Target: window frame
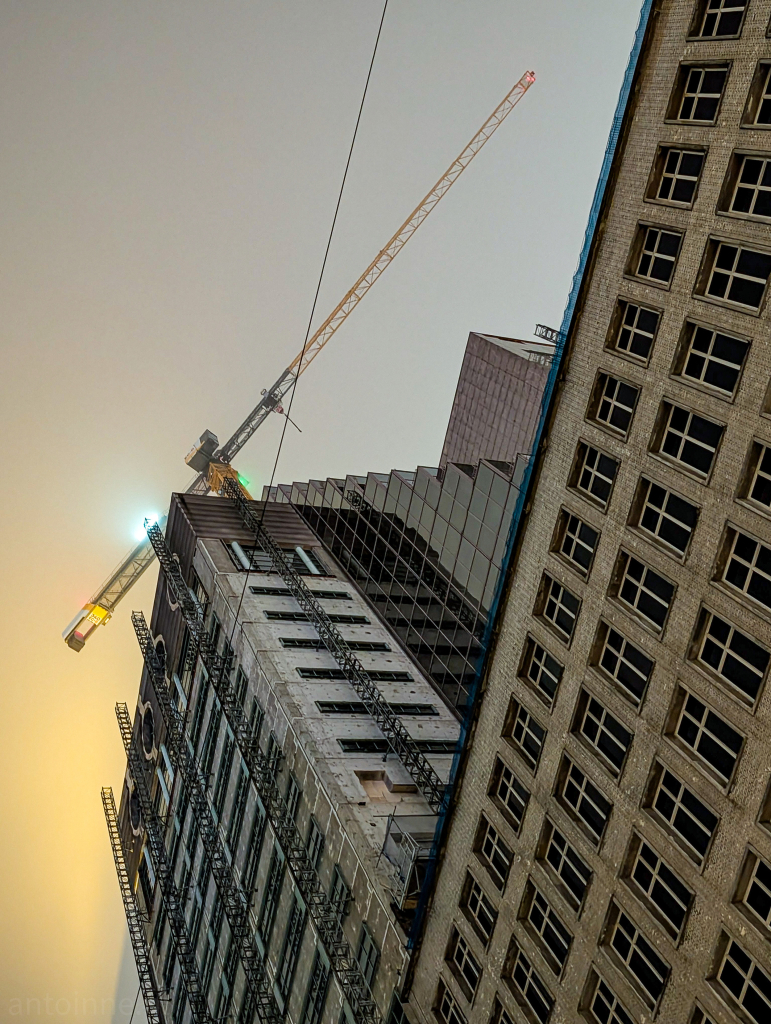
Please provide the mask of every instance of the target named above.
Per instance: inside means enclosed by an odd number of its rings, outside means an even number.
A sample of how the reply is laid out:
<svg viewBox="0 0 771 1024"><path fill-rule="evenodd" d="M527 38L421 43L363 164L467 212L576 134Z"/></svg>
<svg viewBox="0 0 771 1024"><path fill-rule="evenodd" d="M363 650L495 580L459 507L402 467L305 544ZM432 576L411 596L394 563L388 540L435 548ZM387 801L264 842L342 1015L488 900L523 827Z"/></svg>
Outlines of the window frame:
<svg viewBox="0 0 771 1024"><path fill-rule="evenodd" d="M766 942L771 941L771 909L767 912L767 917L763 918L759 912L747 902L747 896L756 878L758 867L762 866L767 872L771 873L771 864L750 844L746 849L739 875L731 902L754 927ZM771 900L771 883L762 880L758 882L760 887L766 890L767 897Z"/></svg>
<svg viewBox="0 0 771 1024"><path fill-rule="evenodd" d="M655 1015L665 991L672 972L671 964L658 954L657 942L650 940L634 918L612 897L600 941L601 946L608 956L618 967L633 989L649 1009ZM633 970L630 964L633 948L637 948L639 956L648 960L650 967L659 971L661 979L661 990L656 994L645 987L645 983ZM613 942L616 932L624 926L627 940L630 933L626 926L621 923L623 917L635 934L635 939L629 943L630 951L626 961ZM636 944L639 938L659 960L664 969L662 975L659 969Z"/></svg>
<svg viewBox="0 0 771 1024"><path fill-rule="evenodd" d="M450 972L469 1003L473 1005L478 991L483 972L483 968L474 955L470 944L454 922L450 932L444 955L444 960ZM476 979L473 985L464 971L464 963L469 963L471 967L471 975L476 974ZM460 949L460 963L456 958Z"/></svg>
<svg viewBox="0 0 771 1024"><path fill-rule="evenodd" d="M633 830L620 873L620 878L634 897L668 934L677 946L680 943L695 899L695 894L665 860L651 842L637 831ZM635 876L635 871L645 845L658 860L658 864L654 870L647 861L647 866L652 878L658 878L662 888L667 889L674 898L683 908L683 917L679 924L672 920L656 901L650 892L646 892ZM673 876L675 880L689 895L688 902L683 902L681 894L674 891L666 878L661 878L660 870L662 866Z"/></svg>
<svg viewBox="0 0 771 1024"><path fill-rule="evenodd" d="M721 714L715 710L707 699L679 682L675 687L664 727L664 734L671 744L683 754L706 777L718 786L724 792L731 790L746 742L746 736ZM705 707L705 720L711 714L735 733L740 741L738 752L735 753L732 767L729 776L721 775L719 770L695 747L682 738L678 731L682 719L687 713L687 705L689 696L693 698ZM699 739L703 733L712 735L702 721L698 727Z"/></svg>
<svg viewBox="0 0 771 1024"><path fill-rule="evenodd" d="M736 497L738 501L750 508L756 513L766 517L771 517L771 442L753 435L751 440L741 475ZM752 491L759 477L766 479L770 503L766 504L752 497ZM760 469L765 453L768 453L769 470Z"/></svg>
<svg viewBox="0 0 771 1024"><path fill-rule="evenodd" d="M769 984L771 984L771 973L758 958L751 953L723 927L719 937L714 960L714 967L709 980L713 989L725 1004L741 1019L758 1022L758 1024L765 1024L749 1014L739 1000L721 979L721 972L734 947L738 947L739 951L751 962L753 969L757 968ZM771 1001L765 999L771 1006Z"/></svg>
<svg viewBox="0 0 771 1024"><path fill-rule="evenodd" d="M665 396L661 400L649 446L649 452L652 457L702 483L708 485L715 468L716 463L721 451L726 431L726 424L691 408ZM704 472L679 458L676 458L663 450L663 446L669 431L672 417L676 411L682 411L689 416L687 429L689 432L694 416L721 429L716 448L713 449L709 468ZM677 432L683 439L680 449L681 455L685 444L692 443L696 446L710 450L706 444L695 444L690 433Z"/></svg>
<svg viewBox="0 0 771 1024"><path fill-rule="evenodd" d="M767 161L771 160L771 152L737 147L731 154L717 203L716 213L721 216L756 224L768 224L771 220L771 213L766 215L732 209L746 160L758 160ZM759 189L756 188L756 202ZM754 126L757 127L771 127L769 126Z"/></svg>
<svg viewBox="0 0 771 1024"><path fill-rule="evenodd" d="M589 970L579 1005L579 1011L586 1019L594 1024L635 1024L635 1020L622 1001L611 986L599 972L593 964ZM601 994L608 1012L601 1019L594 1011L594 1003L600 990L601 985L607 991Z"/></svg>
<svg viewBox="0 0 771 1024"><path fill-rule="evenodd" d="M512 935L505 956L501 974L504 983L527 1020L533 1024L547 1024L551 1017L555 1000L549 989L541 978L532 961L514 935ZM528 998L527 992L531 986L538 992L547 1008L545 1016L539 1016ZM524 964L527 987L523 989L515 979L516 970Z"/></svg>
<svg viewBox="0 0 771 1024"><path fill-rule="evenodd" d="M436 995L432 1005L432 1012L440 1024L467 1024L466 1018L460 1009L457 999L442 977L440 977L437 987ZM442 1008L446 999L449 1010L443 1012Z"/></svg>
<svg viewBox="0 0 771 1024"><path fill-rule="evenodd" d="M686 232L671 225L641 221L637 225L630 247L624 273L624 278L665 291L670 291L673 283L683 246ZM668 279L652 277L639 272L644 255L651 254L651 269L656 258L663 260L672 267ZM662 233L679 237L674 257L659 251L658 246ZM647 251L646 246L651 231L659 232L659 236L653 249Z"/></svg>
<svg viewBox="0 0 771 1024"><path fill-rule="evenodd" d="M563 643L569 648L573 640L581 611L582 601L581 597L574 593L554 574L544 571L542 575L532 614L537 618ZM572 624L569 632L565 631L559 623L560 616L572 617ZM569 605L562 603L562 599L565 594L577 604L573 612ZM555 610L554 619L547 615L547 609L553 604ZM555 588L560 588L559 596L554 597Z"/></svg>
<svg viewBox="0 0 771 1024"><path fill-rule="evenodd" d="M732 622L703 604L699 610L687 656L688 662L709 679L717 682L723 692L730 696L742 706L754 713L762 694L771 664L771 651L765 648L754 637L750 636ZM716 635L709 632L714 619L729 629L728 643L737 635L768 655L766 666L759 678L757 689L754 698L727 677L720 674L707 662L700 659L708 639L712 636L715 647L720 646L724 652L730 652L736 661L748 662L725 645ZM721 658L721 663L725 664L725 654Z"/></svg>
<svg viewBox="0 0 771 1024"><path fill-rule="evenodd" d="M619 294L615 304L604 346L605 350L635 365L642 366L648 366L655 345L664 309L631 299ZM637 323L640 312L647 312L655 315L657 319L655 328L651 336L645 331L640 331L640 336L650 336L650 346L646 356L637 355L629 349L619 348L618 343L622 330L626 327L633 331L637 331ZM634 327L625 323L627 311L631 306L637 310Z"/></svg>
<svg viewBox="0 0 771 1024"><path fill-rule="evenodd" d="M606 705L601 699L584 686L582 686L576 703L570 727L570 731L587 752L591 754L605 771L617 782L623 773L627 761L634 737L634 732L626 727ZM619 765L614 764L583 730L593 701L597 703L602 711L602 720L599 726L599 732L604 728L605 716L609 717L628 734L629 738Z"/></svg>
<svg viewBox="0 0 771 1024"><path fill-rule="evenodd" d="M535 852L535 859L570 908L580 917L594 876L592 868L559 828L546 815L539 837ZM566 862L576 878L583 879L583 888L580 898L561 873ZM548 856L553 844L561 864L559 870Z"/></svg>
<svg viewBox="0 0 771 1024"><path fill-rule="evenodd" d="M631 431L638 403L642 390L639 385L610 371L600 368L595 376L585 414L585 419L599 429L620 440L626 442ZM617 407L627 411L629 415L629 421L624 431L616 427L607 420L599 417L599 411L604 401L608 401L613 408ZM618 404L615 399L608 399L606 393L611 381L616 383L616 391L620 385L633 389L635 393L633 404L629 406Z"/></svg>
<svg viewBox="0 0 771 1024"><path fill-rule="evenodd" d="M599 850L602 846L614 807L613 803L567 751L563 752L554 785L553 794L558 803L595 850ZM598 812L598 816L603 818L601 830L597 832L587 819L583 817L579 808L588 802ZM565 796L566 786L571 782L579 793L578 803L574 804ZM607 809L603 811L602 802L607 803ZM583 781L577 781L576 775L581 776Z"/></svg>
<svg viewBox="0 0 771 1024"><path fill-rule="evenodd" d="M498 917L498 911L482 885L471 871L467 867L458 905L463 915L487 951L494 933ZM490 919L491 924L488 932L483 925L480 919L480 913L474 911L470 903L472 896L475 896L478 904L483 907L484 911Z"/></svg>
<svg viewBox="0 0 771 1024"><path fill-rule="evenodd" d="M763 618L771 618L771 574L757 568L757 561L763 551L767 552L771 560L771 545L728 521L725 526L719 547L712 581L741 604ZM744 586L740 587L726 579L737 545L742 539L755 545L751 564L742 555L736 555L736 564L747 568L747 574ZM768 605L749 593L749 583L755 578L768 579L769 601Z"/></svg>
<svg viewBox="0 0 771 1024"><path fill-rule="evenodd" d="M528 633L523 646L523 652L517 676L522 679L547 708L551 709L557 697L565 668L544 645L530 633ZM545 659L550 659L558 666L559 671L553 693L540 685L542 679L548 675L549 679L554 679L550 668L545 667ZM532 666L536 663L537 650L543 651L543 658L539 666L537 683L530 674Z"/></svg>
<svg viewBox="0 0 771 1024"><path fill-rule="evenodd" d="M548 733L548 731L528 708L512 694L510 698L501 733L502 737L517 754L530 773L534 775L538 767ZM521 713L530 720L523 725L523 734L529 734L529 722L533 722L543 734L538 741L538 750L536 755L531 755L529 751L514 735L514 730L520 720Z"/></svg>
<svg viewBox="0 0 771 1024"><path fill-rule="evenodd" d="M620 547L614 566L607 595L638 623L659 639L664 635L677 594L677 585L637 555ZM648 587L649 573L661 580L672 589L663 618L659 625L655 619L649 617L639 609L641 595L651 595L653 600L663 604L663 599ZM630 586L636 587L637 592L636 605L621 595L626 579L631 581ZM643 575L639 581L629 574L633 562L643 567Z"/></svg>
<svg viewBox="0 0 771 1024"><path fill-rule="evenodd" d="M740 128L763 131L771 129L771 120L767 123L758 123L756 119L760 112L765 96L769 97L769 105L771 109L771 60L767 58L759 60L756 65L747 95L747 99L740 120Z"/></svg>
<svg viewBox="0 0 771 1024"><path fill-rule="evenodd" d="M514 857L512 849L503 840L498 830L483 811L480 817L476 831L472 849L478 861L487 873L496 889L502 894L505 890ZM494 846L503 848L508 854L502 854L502 859L508 863L504 874L500 873L483 851L485 840L491 830L495 835Z"/></svg>
<svg viewBox="0 0 771 1024"><path fill-rule="evenodd" d="M721 823L721 818L710 805L705 803L699 794L692 789L666 764L659 758L655 756L644 792L641 804L648 817L687 855L701 872L705 868L718 829ZM674 825L675 813L668 819L654 806L666 775L670 775L680 787L677 797L672 797L672 790L667 790L671 799L679 805L683 806L682 798L684 793L688 794L714 817L715 821L702 852L688 840L684 834ZM686 813L695 818L691 811L686 808ZM707 827L702 823L705 833Z"/></svg>
<svg viewBox="0 0 771 1024"><path fill-rule="evenodd" d="M643 472L638 480L628 518L627 525L647 541L680 563L684 562L688 556L694 533L698 525L701 506L669 486L653 478L653 475ZM656 530L660 530L662 520L669 520L676 524L674 529L689 530L685 546L681 549L663 538L660 532L653 532L643 525L643 518L648 507L660 517ZM690 527L667 509L671 498L684 502L695 510L695 521ZM660 508L650 501L652 488L661 488L665 493L664 503Z"/></svg>
<svg viewBox="0 0 771 1024"><path fill-rule="evenodd" d="M681 61L678 65L668 103L664 123L678 125L687 125L695 127L708 127L716 125L720 116L732 68L732 61L724 59L714 59L710 60L691 60ZM715 110L714 117L708 121L704 120L684 119L679 116L682 109L682 105L692 69L713 70L725 70L726 74Z"/></svg>
<svg viewBox="0 0 771 1024"><path fill-rule="evenodd" d="M690 26L687 38L689 42L721 40L738 39L742 33L750 0L744 0L738 31L734 33L705 35L696 31L699 24L704 24L709 13L709 6L710 0L698 0ZM736 3L736 0L722 0L728 3ZM718 25L720 20L720 14L718 14Z"/></svg>
<svg viewBox="0 0 771 1024"><path fill-rule="evenodd" d="M648 689L656 666L655 660L631 640L613 623L601 616L590 653L589 665L603 680L607 682L639 712L646 698ZM642 687L641 696L637 698L634 691L630 689L614 675L613 676L602 662L606 650L610 650L618 662L630 666L632 671L639 672L639 669L626 659L627 647L631 647L635 652L650 662L650 669ZM611 632L617 635L622 642L621 650L609 644Z"/></svg>
<svg viewBox="0 0 771 1024"><path fill-rule="evenodd" d="M521 783L513 769L497 753L494 758L487 790L487 794L494 805L508 823L516 835L520 834L531 796L529 790ZM500 791L504 785L519 798L521 809L518 820L508 801L501 796ZM511 783L504 783L505 773L511 777Z"/></svg>
<svg viewBox="0 0 771 1024"><path fill-rule="evenodd" d="M767 303L771 278L771 270L766 280L758 307L752 306L708 292L722 246L737 248L737 254L733 268L730 272L729 282L734 280L740 253L745 250L771 258L771 248L760 243L710 233L706 241L699 269L696 276L692 292L693 297L703 302L758 318L763 315ZM746 274L747 279L760 281L760 278L751 278ZM726 292L731 288L729 283Z"/></svg>
<svg viewBox="0 0 771 1024"><path fill-rule="evenodd" d="M569 508L562 506L560 510L556 521L552 539L551 550L560 560L566 566L576 573L583 579L587 579L590 575L601 536L601 531ZM596 535L593 545L590 549L587 543L576 536L576 544L580 544L590 552L588 564L585 568L563 550L569 528L573 525L573 519L577 524L578 528L585 527Z"/></svg>
<svg viewBox="0 0 771 1024"><path fill-rule="evenodd" d="M645 202L680 209L692 210L698 196L699 188L708 156L709 146L674 142L664 142L658 144L653 163L650 171L645 193ZM687 203L671 199L660 198L657 194L660 190L665 173L669 155L675 151L681 154L692 153L702 155L702 163L698 174L695 179L694 190L691 200ZM683 179L691 180L691 176L683 176ZM679 175L675 174L674 178L675 182Z"/></svg>
<svg viewBox="0 0 771 1024"><path fill-rule="evenodd" d="M573 459L567 485L570 490L580 496L592 506L606 513L611 501L621 462L591 442L579 439ZM591 492L581 487L580 482L585 470L588 457L593 451L597 456L596 462L603 458L613 463L615 467L613 478L611 479L601 474L593 466L590 470L592 482L596 478L609 482L608 498L604 501Z"/></svg>
<svg viewBox="0 0 771 1024"><path fill-rule="evenodd" d="M726 330L713 324L688 316L684 322L669 375L673 379L704 394L728 403L734 402L740 389L753 339L732 330ZM727 391L685 374L685 370L692 347L693 342L698 330L712 331L713 336L709 355L705 357L705 363L721 361L718 359L712 360L711 348L717 335L723 335L731 340L746 345L742 361L738 364L731 364L737 367L737 379L731 391Z"/></svg>
<svg viewBox="0 0 771 1024"><path fill-rule="evenodd" d="M525 885L517 914L518 919L547 964L553 973L560 979L563 975L569 958L574 937L540 886L529 875ZM539 929L531 918L537 898L546 906L543 912L543 926ZM557 937L564 945L564 955L561 959L555 952L554 942L547 939L545 934L550 927Z"/></svg>

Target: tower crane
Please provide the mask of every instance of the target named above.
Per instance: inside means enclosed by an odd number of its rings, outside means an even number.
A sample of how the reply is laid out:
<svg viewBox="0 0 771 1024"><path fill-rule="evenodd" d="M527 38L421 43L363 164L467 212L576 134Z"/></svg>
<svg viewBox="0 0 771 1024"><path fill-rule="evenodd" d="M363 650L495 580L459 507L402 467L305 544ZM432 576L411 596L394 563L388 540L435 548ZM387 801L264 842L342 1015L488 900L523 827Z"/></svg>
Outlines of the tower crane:
<svg viewBox="0 0 771 1024"><path fill-rule="evenodd" d="M285 414L282 402L296 385L297 381L363 298L535 81L535 72L527 71L507 94L467 145L416 207L272 386L263 390L260 400L230 438L221 446L215 434L207 429L184 461L197 473L184 492L202 495L220 492L226 478L238 479L232 465L233 459L271 413ZM98 626L108 622L119 602L154 560L155 551L146 537L135 546L121 562L107 580L83 607L63 632L63 638L70 648L79 652Z"/></svg>

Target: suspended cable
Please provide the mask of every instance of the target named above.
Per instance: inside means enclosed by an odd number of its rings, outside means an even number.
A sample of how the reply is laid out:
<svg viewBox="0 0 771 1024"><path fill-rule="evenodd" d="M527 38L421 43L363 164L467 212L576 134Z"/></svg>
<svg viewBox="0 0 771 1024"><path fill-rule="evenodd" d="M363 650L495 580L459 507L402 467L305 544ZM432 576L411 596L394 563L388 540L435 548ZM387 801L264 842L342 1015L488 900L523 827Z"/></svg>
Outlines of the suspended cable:
<svg viewBox="0 0 771 1024"><path fill-rule="evenodd" d="M309 342L312 325L330 250L360 124L381 35L389 0L384 0L384 3L352 137L346 161L323 258L307 325L300 358L301 362ZM268 486L269 491L273 485L285 437L297 385L297 377L291 391L277 450ZM247 585L249 574L247 570L244 579L244 583L235 614L229 640L231 646ZM259 521L263 522L266 503L263 503Z"/></svg>

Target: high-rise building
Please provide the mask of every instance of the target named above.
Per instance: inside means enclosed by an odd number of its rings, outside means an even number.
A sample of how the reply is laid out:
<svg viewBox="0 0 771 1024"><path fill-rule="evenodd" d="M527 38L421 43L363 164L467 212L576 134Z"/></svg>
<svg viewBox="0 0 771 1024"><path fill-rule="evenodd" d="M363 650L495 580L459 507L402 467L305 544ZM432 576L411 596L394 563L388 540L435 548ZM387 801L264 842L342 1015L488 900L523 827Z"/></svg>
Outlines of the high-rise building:
<svg viewBox="0 0 771 1024"><path fill-rule="evenodd" d="M439 467L315 480L265 489L264 499L291 503L343 566L448 704L463 718L471 701L519 491L539 418L544 388L555 349L553 344L492 337L471 332L469 336Z"/></svg>
<svg viewBox="0 0 771 1024"><path fill-rule="evenodd" d="M771 356L767 304L771 262L771 2L757 0L646 0L597 196L580 277L565 320L566 344L509 562L500 620L455 797L452 819L405 1011L414 1024L545 1024L552 1022L699 1024L767 1024L771 1019L771 692L766 687L771 651Z"/></svg>
<svg viewBox="0 0 771 1024"><path fill-rule="evenodd" d="M439 465L443 468L448 462L475 465L484 459L512 463L517 454L530 452L541 410L541 400L555 346L545 341L525 341L471 332L468 339Z"/></svg>
<svg viewBox="0 0 771 1024"><path fill-rule="evenodd" d="M129 762L117 817L108 792L103 795L117 855L124 854L123 890L142 979L159 994L165 1024L210 1024L214 1021L376 1024L388 1013L391 995L408 963L407 935L459 731L458 722L331 554L290 506L174 494L165 537L156 527L153 541L162 566L150 624L133 617L146 662L135 710L117 709Z"/></svg>

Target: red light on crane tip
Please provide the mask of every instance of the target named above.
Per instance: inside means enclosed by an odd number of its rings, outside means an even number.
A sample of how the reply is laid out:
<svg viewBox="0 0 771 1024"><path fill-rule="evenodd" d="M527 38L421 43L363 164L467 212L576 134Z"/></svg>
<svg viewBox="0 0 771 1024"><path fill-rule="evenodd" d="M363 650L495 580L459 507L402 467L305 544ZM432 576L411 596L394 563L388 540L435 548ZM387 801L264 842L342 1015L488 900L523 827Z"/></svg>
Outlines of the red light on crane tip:
<svg viewBox="0 0 771 1024"><path fill-rule="evenodd" d="M535 73L531 71L530 71L526 73L526 80L531 83L533 83L536 79Z"/></svg>

